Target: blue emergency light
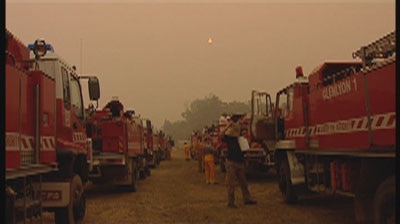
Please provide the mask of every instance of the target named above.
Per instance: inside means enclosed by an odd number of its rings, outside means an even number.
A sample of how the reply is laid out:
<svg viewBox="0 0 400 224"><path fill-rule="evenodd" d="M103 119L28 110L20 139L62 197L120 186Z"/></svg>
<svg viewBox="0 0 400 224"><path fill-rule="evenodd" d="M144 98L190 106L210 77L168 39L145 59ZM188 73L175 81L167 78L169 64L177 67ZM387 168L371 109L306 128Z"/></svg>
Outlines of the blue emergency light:
<svg viewBox="0 0 400 224"><path fill-rule="evenodd" d="M28 48L33 51L37 60L39 58L45 56L47 51L51 51L54 52L54 51L53 47L49 44L45 44L47 43L45 41L41 39L37 39L33 44L28 45Z"/></svg>
<svg viewBox="0 0 400 224"><path fill-rule="evenodd" d="M51 51L54 52L54 49L52 45L50 44L46 44L45 47L47 51ZM28 44L28 49L30 50L34 50L34 44Z"/></svg>

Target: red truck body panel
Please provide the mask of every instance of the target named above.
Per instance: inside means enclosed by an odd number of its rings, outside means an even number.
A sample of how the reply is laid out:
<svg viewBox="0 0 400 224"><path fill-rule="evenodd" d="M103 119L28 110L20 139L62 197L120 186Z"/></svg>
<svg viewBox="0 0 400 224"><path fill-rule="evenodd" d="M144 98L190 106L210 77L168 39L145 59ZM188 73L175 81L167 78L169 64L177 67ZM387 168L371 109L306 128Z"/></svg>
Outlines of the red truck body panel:
<svg viewBox="0 0 400 224"><path fill-rule="evenodd" d="M94 133L93 138L95 140L101 140L101 148L95 148L95 150L103 152L107 152L127 154L130 156L136 156L144 153L144 134L143 126L139 117L125 117L111 118L109 112L102 110L104 111L96 111L90 123L94 125L98 131Z"/></svg>
<svg viewBox="0 0 400 224"><path fill-rule="evenodd" d="M144 142L145 144L144 137L144 128L142 123L140 117L133 117L131 121L131 125L128 126L128 154L133 155L145 154L144 153Z"/></svg>
<svg viewBox="0 0 400 224"><path fill-rule="evenodd" d="M38 125L40 136L39 151L39 159L38 163L46 164L56 162L55 149L55 79L38 70L35 71L27 70L29 64L20 60L25 61L29 60L29 49L25 46L17 39L10 34L7 51L11 53L7 60L6 67L6 122L5 126L6 130L5 137L6 135L6 169L17 169L24 166L36 163L34 150L35 146L35 111L36 105L35 92L35 86L39 85L38 94L39 99L38 106L38 113L43 116L39 116Z"/></svg>
<svg viewBox="0 0 400 224"><path fill-rule="evenodd" d="M395 140L395 63L393 62L374 69L363 72L360 70L361 64L348 62L340 63L325 63L308 76L309 83L294 84L293 110L288 112L285 118L285 125L286 139L295 140L297 149L303 149L308 148L306 134L306 127L305 122L307 117L309 123L309 141L318 144L311 147L324 150L358 151L390 147L394 148ZM345 75L335 82L324 81L335 75L331 72L339 69L356 71ZM308 105L308 114L304 109L304 105ZM368 111L370 115L370 125L368 121ZM369 124L371 129L371 138L369 134ZM305 90L309 89L309 93Z"/></svg>

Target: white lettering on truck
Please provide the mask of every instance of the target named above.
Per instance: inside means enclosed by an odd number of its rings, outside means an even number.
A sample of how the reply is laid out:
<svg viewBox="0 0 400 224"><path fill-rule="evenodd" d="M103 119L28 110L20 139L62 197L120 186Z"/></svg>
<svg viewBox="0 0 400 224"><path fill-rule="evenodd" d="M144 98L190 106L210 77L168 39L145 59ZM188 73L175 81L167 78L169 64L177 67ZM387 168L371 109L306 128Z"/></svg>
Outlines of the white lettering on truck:
<svg viewBox="0 0 400 224"><path fill-rule="evenodd" d="M346 81L339 82L327 87L323 89L322 94L323 100L327 100L343 95L348 93L352 91L351 83L350 80L344 80Z"/></svg>

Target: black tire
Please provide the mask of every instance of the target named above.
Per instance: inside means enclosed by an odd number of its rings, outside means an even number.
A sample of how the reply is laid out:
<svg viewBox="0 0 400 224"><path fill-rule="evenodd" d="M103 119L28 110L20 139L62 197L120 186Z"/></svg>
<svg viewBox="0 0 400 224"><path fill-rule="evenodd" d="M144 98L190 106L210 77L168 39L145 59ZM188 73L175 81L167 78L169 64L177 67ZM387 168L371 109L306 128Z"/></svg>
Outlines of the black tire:
<svg viewBox="0 0 400 224"><path fill-rule="evenodd" d="M289 165L287 160L283 160L280 164L279 171L279 187L282 194L283 199L286 203L291 204L296 203L298 198L296 193L293 187L290 176L290 170Z"/></svg>
<svg viewBox="0 0 400 224"><path fill-rule="evenodd" d="M268 173L270 168L272 167L268 166L267 166L263 164L259 164L258 169L259 170L264 173Z"/></svg>
<svg viewBox="0 0 400 224"><path fill-rule="evenodd" d="M139 178L143 180L144 178L145 180L147 176L146 173L145 169L143 169L139 171Z"/></svg>
<svg viewBox="0 0 400 224"><path fill-rule="evenodd" d="M390 224L395 223L395 219L396 213L395 214L396 205L395 182L395 176L387 178L379 187L375 194L374 201L374 224Z"/></svg>
<svg viewBox="0 0 400 224"><path fill-rule="evenodd" d="M147 165L145 168L145 172L146 176L149 176L147 177L151 176L151 170Z"/></svg>
<svg viewBox="0 0 400 224"><path fill-rule="evenodd" d="M221 172L225 173L226 172L225 159L226 158L221 158L220 163L220 168Z"/></svg>
<svg viewBox="0 0 400 224"><path fill-rule="evenodd" d="M159 165L160 165L161 160L161 156L159 151L156 155L157 155L156 158L156 164Z"/></svg>
<svg viewBox="0 0 400 224"><path fill-rule="evenodd" d="M152 165L153 163L152 168L156 168L158 164L157 163L157 158L156 154L153 154L152 159Z"/></svg>
<svg viewBox="0 0 400 224"><path fill-rule="evenodd" d="M63 208L57 208L54 215L56 224L76 224L83 223L83 219L85 215L86 207L86 201L82 181L79 175L75 175L72 179L71 183L70 202L68 206Z"/></svg>
<svg viewBox="0 0 400 224"><path fill-rule="evenodd" d="M138 171L136 166L136 162L132 159L131 163L130 164L129 170L131 177L131 182L128 188L130 192L136 192L137 188L138 176Z"/></svg>
<svg viewBox="0 0 400 224"><path fill-rule="evenodd" d="M5 211L6 223L16 223L16 220L14 220L15 212L14 205L15 207L15 201L14 196L10 193L7 192L7 189L6 192L6 213Z"/></svg>

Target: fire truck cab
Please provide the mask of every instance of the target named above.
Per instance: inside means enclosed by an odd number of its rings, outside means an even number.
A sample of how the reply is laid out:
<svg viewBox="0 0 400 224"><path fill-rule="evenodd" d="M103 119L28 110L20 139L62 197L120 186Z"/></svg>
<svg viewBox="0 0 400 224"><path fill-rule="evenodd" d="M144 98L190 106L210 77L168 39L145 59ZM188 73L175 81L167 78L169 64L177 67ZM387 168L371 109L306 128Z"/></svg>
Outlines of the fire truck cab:
<svg viewBox="0 0 400 224"><path fill-rule="evenodd" d="M85 207L84 184L88 181L91 153L91 141L86 137L84 124L85 120L84 105L80 81L81 77L77 74L76 70L56 54L52 46L44 41L39 39L27 47L10 32L6 30L7 48L6 81L6 193L7 223L16 223L25 222L27 218L41 217L43 210L55 212L55 223L75 223L83 220L85 213ZM98 100L100 95L98 79L92 75L89 79L89 94L90 100Z"/></svg>

